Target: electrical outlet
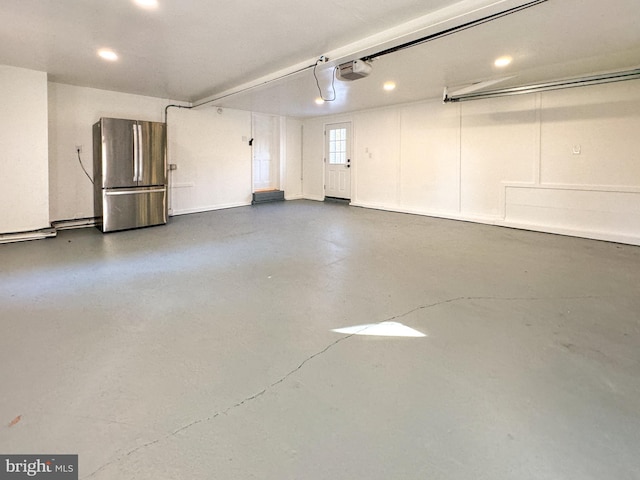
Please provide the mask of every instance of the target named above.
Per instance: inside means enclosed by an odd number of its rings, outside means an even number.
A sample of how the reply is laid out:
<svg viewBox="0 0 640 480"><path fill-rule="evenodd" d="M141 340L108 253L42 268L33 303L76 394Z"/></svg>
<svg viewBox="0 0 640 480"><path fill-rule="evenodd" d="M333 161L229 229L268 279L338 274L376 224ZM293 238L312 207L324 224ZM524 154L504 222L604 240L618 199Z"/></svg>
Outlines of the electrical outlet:
<svg viewBox="0 0 640 480"><path fill-rule="evenodd" d="M83 147L84 146L80 144L75 146L76 152L81 153L82 153Z"/></svg>

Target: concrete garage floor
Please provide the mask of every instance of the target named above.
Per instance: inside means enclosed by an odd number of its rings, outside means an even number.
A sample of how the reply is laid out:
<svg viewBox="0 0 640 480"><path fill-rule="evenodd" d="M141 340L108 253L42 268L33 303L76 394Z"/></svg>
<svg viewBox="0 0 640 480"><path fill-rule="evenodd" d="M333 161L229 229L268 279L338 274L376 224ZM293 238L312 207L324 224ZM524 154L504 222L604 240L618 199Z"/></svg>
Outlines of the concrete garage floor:
<svg viewBox="0 0 640 480"><path fill-rule="evenodd" d="M167 226L103 235L94 228L62 232L54 239L0 246L0 453L78 453L81 479L518 479L638 479L640 466L640 248L616 244L306 201L294 201L176 217ZM428 335L421 338L356 336L337 333L331 329L387 321L398 322Z"/></svg>

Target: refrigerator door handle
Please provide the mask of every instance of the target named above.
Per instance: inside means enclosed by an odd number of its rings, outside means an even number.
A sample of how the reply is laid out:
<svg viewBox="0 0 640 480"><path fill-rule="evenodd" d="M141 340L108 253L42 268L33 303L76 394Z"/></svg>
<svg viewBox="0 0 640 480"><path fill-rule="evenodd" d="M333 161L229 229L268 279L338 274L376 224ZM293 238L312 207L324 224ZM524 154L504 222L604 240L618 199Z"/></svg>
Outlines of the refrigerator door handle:
<svg viewBox="0 0 640 480"><path fill-rule="evenodd" d="M142 182L143 180L144 153L143 150L143 143L142 126L139 124L137 124L138 134L138 160L139 164L138 171L138 180Z"/></svg>
<svg viewBox="0 0 640 480"><path fill-rule="evenodd" d="M133 182L137 182L139 178L139 160L138 137L138 131L137 126L134 122L133 127L133 171L134 169Z"/></svg>
<svg viewBox="0 0 640 480"><path fill-rule="evenodd" d="M105 190L104 193L107 196L116 196L138 194L162 193L167 190L163 187L161 188L155 188L145 189L141 188L135 189L127 189L109 190Z"/></svg>

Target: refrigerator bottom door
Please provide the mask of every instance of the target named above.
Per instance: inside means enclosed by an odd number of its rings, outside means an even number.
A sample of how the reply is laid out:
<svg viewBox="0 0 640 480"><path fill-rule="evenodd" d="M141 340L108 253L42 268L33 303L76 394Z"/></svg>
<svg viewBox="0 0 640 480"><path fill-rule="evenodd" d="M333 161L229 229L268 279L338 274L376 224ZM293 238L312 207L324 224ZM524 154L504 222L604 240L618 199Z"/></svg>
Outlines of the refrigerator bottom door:
<svg viewBox="0 0 640 480"><path fill-rule="evenodd" d="M102 191L102 219L98 220L97 226L102 232L107 232L145 227L167 223L166 187L147 187L131 189L106 189Z"/></svg>

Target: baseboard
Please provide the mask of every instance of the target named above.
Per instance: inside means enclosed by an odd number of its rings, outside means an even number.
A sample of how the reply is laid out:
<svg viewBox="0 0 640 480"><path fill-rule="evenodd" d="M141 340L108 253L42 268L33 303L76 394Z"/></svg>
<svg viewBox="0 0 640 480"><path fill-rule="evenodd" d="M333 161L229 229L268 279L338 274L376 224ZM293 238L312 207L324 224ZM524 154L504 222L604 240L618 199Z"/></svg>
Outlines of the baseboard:
<svg viewBox="0 0 640 480"><path fill-rule="evenodd" d="M379 204L372 204L364 202L351 202L350 206L400 213L438 218L452 220L486 224L493 225L497 225L504 220L500 216L496 216L465 215L451 212L431 211L426 211L407 208L391 207Z"/></svg>
<svg viewBox="0 0 640 480"><path fill-rule="evenodd" d="M10 233L0 234L0 244L26 241L35 240L53 237L57 235L55 228L45 228L37 230L25 232L14 232Z"/></svg>
<svg viewBox="0 0 640 480"><path fill-rule="evenodd" d="M633 236L608 232L602 232L563 228L539 225L505 221L498 224L500 226L517 229L545 233L604 241L616 243L627 244L636 246L640 246L640 237Z"/></svg>
<svg viewBox="0 0 640 480"><path fill-rule="evenodd" d="M250 206L252 202L242 202L226 204L210 206L201 207L190 209L186 209L178 210L174 209L170 212L169 216L177 216L190 214L201 213L218 210L248 206Z"/></svg>
<svg viewBox="0 0 640 480"><path fill-rule="evenodd" d="M320 202L324 201L324 197L322 196L308 195L304 195L303 193L302 199L310 200L314 201L318 201Z"/></svg>
<svg viewBox="0 0 640 480"><path fill-rule="evenodd" d="M609 232L562 228L551 226L523 223L508 221L499 216L466 215L453 213L431 212L410 209L394 208L382 205L374 205L361 202L351 202L352 206L393 212L409 214L452 220L483 224L536 232L568 236L581 238L640 246L640 237Z"/></svg>
<svg viewBox="0 0 640 480"><path fill-rule="evenodd" d="M289 195L285 193L285 200L289 201L290 200L299 200L304 199L304 196L301 194L297 194Z"/></svg>
<svg viewBox="0 0 640 480"><path fill-rule="evenodd" d="M87 217L78 219L61 220L52 222L52 227L58 230L65 230L81 228L92 227L96 226L97 218L95 217Z"/></svg>

